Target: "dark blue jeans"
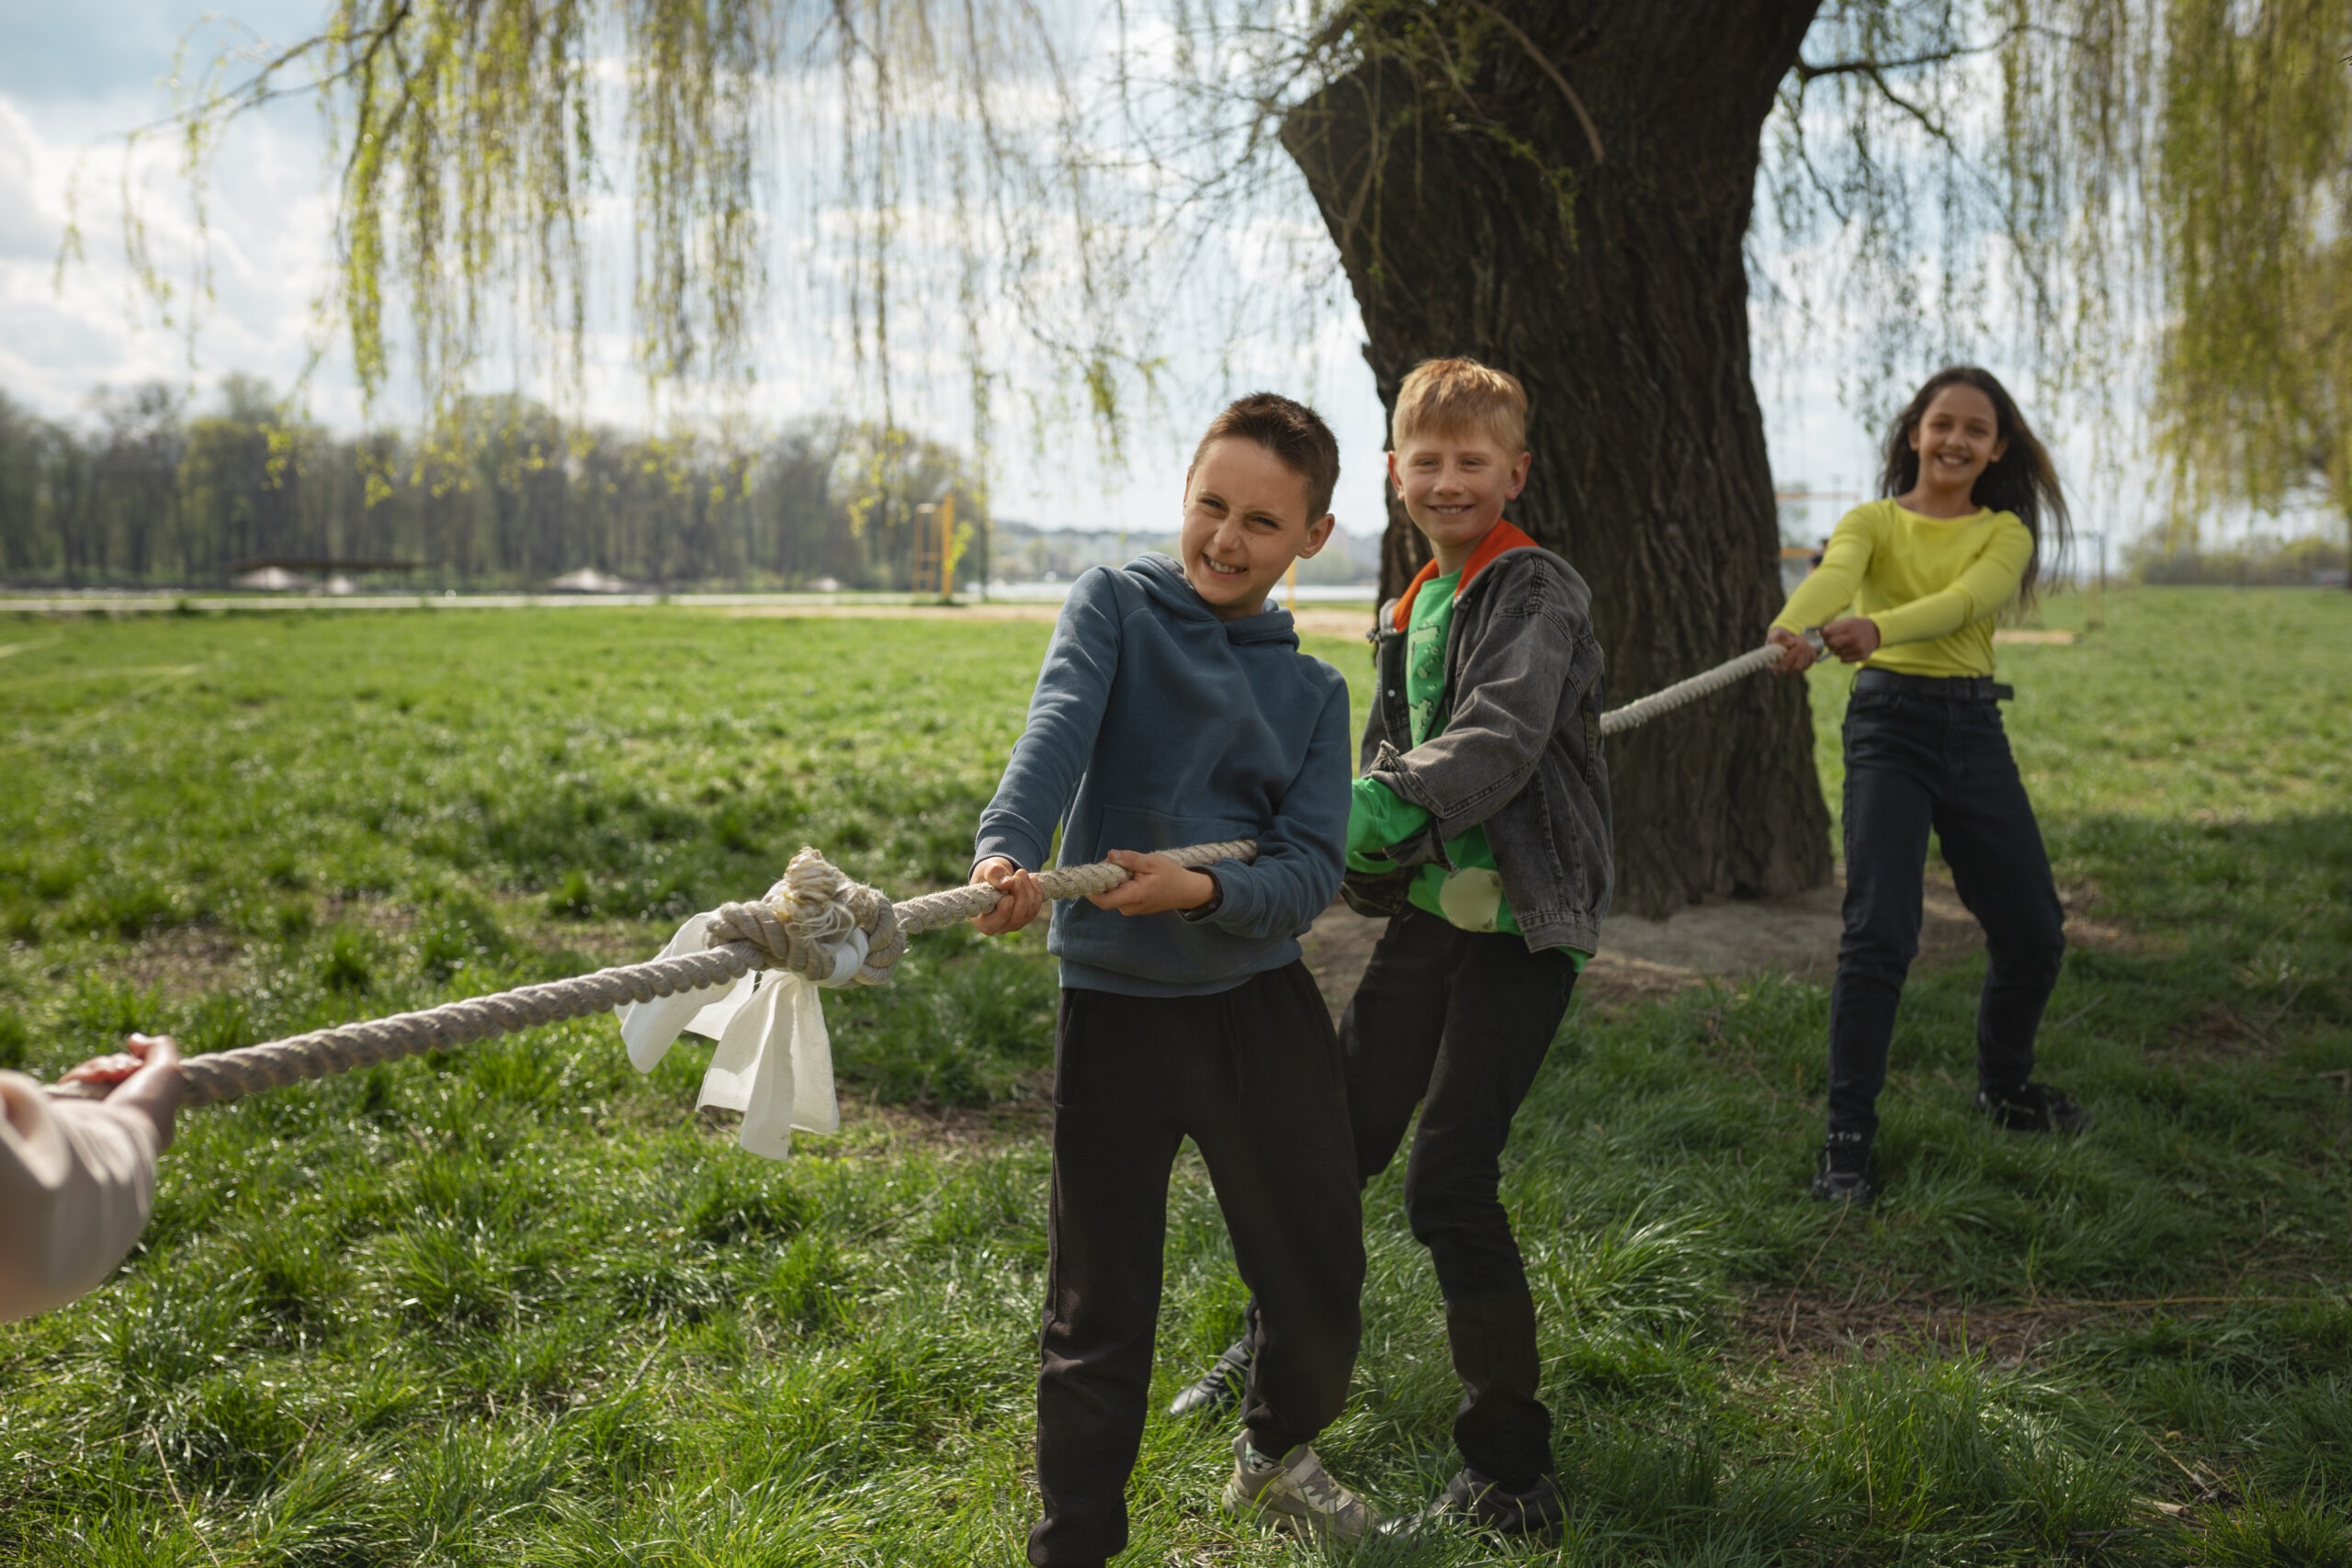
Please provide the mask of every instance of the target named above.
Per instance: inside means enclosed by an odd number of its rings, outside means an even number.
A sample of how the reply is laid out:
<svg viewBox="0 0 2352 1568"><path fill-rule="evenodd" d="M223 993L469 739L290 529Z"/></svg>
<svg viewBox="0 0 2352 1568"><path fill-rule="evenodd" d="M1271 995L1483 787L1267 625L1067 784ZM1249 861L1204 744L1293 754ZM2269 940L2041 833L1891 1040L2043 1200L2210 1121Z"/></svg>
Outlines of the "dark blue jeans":
<svg viewBox="0 0 2352 1568"><path fill-rule="evenodd" d="M1990 961L1975 1024L1979 1086L2004 1089L2025 1084L2033 1069L2035 1032L2062 968L2064 917L2037 823L2015 764L1996 702L1897 691L1856 692L1844 719L1846 886L1843 931L1830 1017L1828 1115L1829 1132L1873 1136L1900 991L1917 949L1927 841L1933 828L1961 897L1984 931Z"/></svg>

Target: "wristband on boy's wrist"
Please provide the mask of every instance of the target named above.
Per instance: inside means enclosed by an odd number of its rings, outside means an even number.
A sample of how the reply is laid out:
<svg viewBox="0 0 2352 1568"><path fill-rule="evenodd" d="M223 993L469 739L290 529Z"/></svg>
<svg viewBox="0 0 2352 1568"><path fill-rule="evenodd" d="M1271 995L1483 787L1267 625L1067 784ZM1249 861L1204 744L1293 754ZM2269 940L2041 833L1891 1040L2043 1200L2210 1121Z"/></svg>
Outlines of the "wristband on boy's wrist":
<svg viewBox="0 0 2352 1568"><path fill-rule="evenodd" d="M1180 911L1181 917L1188 921L1196 922L1206 919L1218 912L1222 904L1222 885L1214 872L1203 870L1202 874L1211 883L1211 892L1207 900L1199 906Z"/></svg>

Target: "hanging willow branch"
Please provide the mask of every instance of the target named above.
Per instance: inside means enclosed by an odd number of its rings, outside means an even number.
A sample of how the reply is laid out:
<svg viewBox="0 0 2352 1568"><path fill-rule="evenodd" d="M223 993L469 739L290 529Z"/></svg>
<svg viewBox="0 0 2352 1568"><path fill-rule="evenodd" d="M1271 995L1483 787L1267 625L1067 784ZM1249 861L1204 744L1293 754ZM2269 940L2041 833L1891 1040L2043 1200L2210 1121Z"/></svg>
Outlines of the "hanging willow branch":
<svg viewBox="0 0 2352 1568"><path fill-rule="evenodd" d="M371 404L403 345L431 406L447 407L493 345L527 343L560 378L580 378L595 202L617 196L631 211L636 363L650 382L741 380L777 306L768 263L792 239L790 284L840 321L889 432L903 377L954 364L983 430L993 429L1010 377L1033 423L1075 415L1115 452L1134 394L1154 389L1185 291L1224 287L1227 333L1308 333L1343 297L1287 157L1315 132L1300 112L1334 82L1378 83L1377 134L1406 139L1476 134L1532 163L1571 229L1583 181L1638 160L1641 128L1593 114L1576 58L1634 24L1634 0L1161 0L1065 13L1035 0L338 0L318 36L205 74L171 120L193 194L229 120L295 91L320 95L337 153L335 312ZM1848 395L1872 412L1938 359L1987 354L2040 370L2043 394L2124 416L2158 362L2153 412L2186 495L2276 505L2315 484L2352 514L2352 253L2340 236L2352 183L2351 0L1825 0L1783 93L1766 162L1764 218L1794 259L1765 282L1811 348L1819 311L1871 311ZM1338 227L1377 258L1384 197L1370 171ZM160 305L175 308L130 199L124 243ZM884 439L866 499L887 517L905 509ZM1574 165L1537 151L1564 145L1546 116L1573 124Z"/></svg>
<svg viewBox="0 0 2352 1568"><path fill-rule="evenodd" d="M2167 60L2168 94L2162 123L2159 202L2173 308L2163 340L2155 409L2190 499L2241 501L2267 510L2315 493L2341 518L2352 519L2352 241L2345 222L2352 209L2352 71L2341 57L2352 34L2352 5L2340 0L2266 0L2232 6L2214 3L2179 7Z"/></svg>

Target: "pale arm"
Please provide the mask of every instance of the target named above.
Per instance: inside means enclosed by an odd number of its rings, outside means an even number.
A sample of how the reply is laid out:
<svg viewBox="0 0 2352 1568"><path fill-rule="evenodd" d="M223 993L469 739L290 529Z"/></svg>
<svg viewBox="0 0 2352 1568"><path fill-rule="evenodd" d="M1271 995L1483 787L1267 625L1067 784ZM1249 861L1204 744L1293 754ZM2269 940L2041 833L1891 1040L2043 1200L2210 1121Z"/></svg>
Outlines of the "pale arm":
<svg viewBox="0 0 2352 1568"><path fill-rule="evenodd" d="M157 1155L168 1136L172 1104L177 1097L176 1052L162 1042L147 1053L149 1064L105 1102L53 1098L36 1081L20 1074L0 1073L0 1321L28 1316L63 1305L97 1285L134 1246L151 1212Z"/></svg>

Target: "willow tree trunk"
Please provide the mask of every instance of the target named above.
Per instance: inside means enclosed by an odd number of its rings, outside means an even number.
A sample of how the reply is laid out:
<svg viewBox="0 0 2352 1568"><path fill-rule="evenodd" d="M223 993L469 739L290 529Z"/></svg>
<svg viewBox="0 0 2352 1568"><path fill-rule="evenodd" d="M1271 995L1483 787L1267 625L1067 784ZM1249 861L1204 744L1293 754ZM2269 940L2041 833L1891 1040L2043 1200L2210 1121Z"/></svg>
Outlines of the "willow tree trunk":
<svg viewBox="0 0 2352 1568"><path fill-rule="evenodd" d="M1511 516L1590 581L1611 705L1645 694L1758 645L1781 602L1777 524L1761 420L1750 380L1744 254L1764 122L1817 5L1810 0L1620 0L1611 4L1456 0L1442 11L1467 25L1447 39L1469 79L1439 75L1422 7L1370 8L1368 62L1300 107L1284 126L1284 144L1306 175L1345 265L1368 333L1366 353L1386 406L1411 366L1427 357L1465 354L1517 374L1530 393L1532 478ZM1711 895L1754 896L1819 885L1832 863L1803 682L1761 676L1610 743L1620 910L1657 916ZM1385 598L1427 555L1393 503L1381 585Z"/></svg>

